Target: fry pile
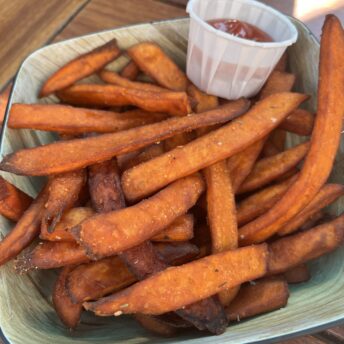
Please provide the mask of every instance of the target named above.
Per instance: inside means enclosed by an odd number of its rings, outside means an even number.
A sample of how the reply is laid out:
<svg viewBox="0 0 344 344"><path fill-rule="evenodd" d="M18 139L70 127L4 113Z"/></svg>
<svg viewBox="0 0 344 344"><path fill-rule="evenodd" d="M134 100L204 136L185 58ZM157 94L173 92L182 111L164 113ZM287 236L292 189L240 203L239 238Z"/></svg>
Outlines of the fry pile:
<svg viewBox="0 0 344 344"><path fill-rule="evenodd" d="M43 146L21 150L4 157L0 170L28 176L48 176L46 185L34 200L0 177L0 214L17 223L0 244L0 265L14 258L17 273L25 273L33 269L61 268L52 294L53 304L60 319L68 328L75 329L85 309L101 316L118 316L131 313L141 326L164 336L171 336L189 326L221 335L230 323L287 306L289 283L303 283L311 278L306 263L338 248L344 242L344 214L331 219L323 209L344 195L344 186L328 182L340 140L344 110L344 32L338 19L330 14L326 19L321 40L317 113L314 115L299 107L309 96L292 91L296 76L285 71L285 63L279 64L258 96L251 100L222 101L197 89L173 61L155 43L145 42L131 47L125 52L120 50L115 39L73 60L54 73L41 87L40 96L57 95L60 104L12 104L8 127L55 131L62 140ZM130 61L121 72L106 70L106 65L124 53L130 57ZM291 148L285 147L286 133L305 136L305 142ZM101 77L103 84L81 84L77 82L95 72ZM137 81L142 73L151 78L151 84Z"/></svg>

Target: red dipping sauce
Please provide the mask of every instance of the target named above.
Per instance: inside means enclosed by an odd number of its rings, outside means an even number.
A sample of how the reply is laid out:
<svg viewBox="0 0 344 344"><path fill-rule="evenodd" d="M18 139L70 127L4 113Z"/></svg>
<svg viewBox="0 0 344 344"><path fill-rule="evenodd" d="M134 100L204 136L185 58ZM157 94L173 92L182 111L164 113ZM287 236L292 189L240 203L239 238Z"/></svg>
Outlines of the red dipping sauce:
<svg viewBox="0 0 344 344"><path fill-rule="evenodd" d="M234 19L214 19L212 20L206 21L216 29L233 35L241 38L255 41L260 42L272 42L273 40L270 35L269 35L262 30L257 27L246 22L241 21Z"/></svg>

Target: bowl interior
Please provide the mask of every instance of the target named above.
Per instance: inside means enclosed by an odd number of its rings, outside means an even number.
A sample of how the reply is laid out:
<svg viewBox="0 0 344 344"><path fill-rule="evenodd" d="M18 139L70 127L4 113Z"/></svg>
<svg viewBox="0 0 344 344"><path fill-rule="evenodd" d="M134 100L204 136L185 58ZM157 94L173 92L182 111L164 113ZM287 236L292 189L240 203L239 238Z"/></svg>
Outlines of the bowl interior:
<svg viewBox="0 0 344 344"><path fill-rule="evenodd" d="M176 338L164 339L153 335L140 328L130 317L100 318L85 312L81 324L75 332L71 333L62 326L53 309L50 296L52 284L56 271L36 271L28 275L22 276L14 274L12 263L0 268L0 325L5 335L11 343L80 343L155 343L173 343L177 342L200 343L250 343L262 341L274 341L284 337L315 330L332 323L340 321L344 318L344 248L339 250L310 264L312 275L311 281L291 288L291 297L286 308L230 326L224 335L211 337L193 330L181 334ZM73 39L42 48L28 57L19 70L10 102L34 103L38 101L36 96L42 83L52 72L78 54L85 52L115 37L123 49L141 41L156 41L184 69L185 65L188 31L188 18L147 24L143 24L94 34ZM291 69L297 76L297 89L313 96L305 106L311 110L315 109L315 99L317 84L317 72L319 45L302 23L293 20L298 30L299 38L296 44L289 49L289 54ZM48 133L28 130L13 130L6 128L2 139L1 154L6 154L22 148L35 146L54 140L54 136ZM40 178L21 177L6 173L0 173L7 179L31 195L36 194L42 182ZM331 180L344 183L343 171L344 145L343 140ZM1 216L0 233L4 235L13 225ZM330 207L331 213L338 214L344 207L343 200ZM300 142L302 138L289 134L288 144L292 145ZM124 57L112 64L113 69L119 69L126 61ZM54 96L43 102L55 102Z"/></svg>

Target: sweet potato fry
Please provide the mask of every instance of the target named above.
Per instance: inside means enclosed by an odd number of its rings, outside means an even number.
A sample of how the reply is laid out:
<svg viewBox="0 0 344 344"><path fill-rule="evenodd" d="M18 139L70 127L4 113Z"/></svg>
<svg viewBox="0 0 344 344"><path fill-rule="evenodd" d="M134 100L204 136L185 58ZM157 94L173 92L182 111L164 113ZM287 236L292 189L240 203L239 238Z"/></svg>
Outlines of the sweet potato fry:
<svg viewBox="0 0 344 344"><path fill-rule="evenodd" d="M96 261L81 265L75 268L70 274L67 281L67 286L69 294L74 303L79 303L88 300L94 300L113 292L120 290L132 284L137 280L118 256L113 256ZM161 243L154 246L161 258L168 263L173 264L185 263L197 255L198 251L197 246L187 243L181 243L176 245Z"/></svg>
<svg viewBox="0 0 344 344"><path fill-rule="evenodd" d="M133 206L121 210L95 216L85 221L72 229L72 233L79 243L87 250L87 254L93 257L101 257L115 254L132 247L138 245L161 231L174 221L178 216L182 215L195 204L199 196L204 190L204 183L199 175L194 175L177 181L155 195ZM111 239L109 243L107 239Z"/></svg>
<svg viewBox="0 0 344 344"><path fill-rule="evenodd" d="M60 222L57 223L53 232L51 233L47 231L47 228L41 228L40 239L44 240L53 241L64 241L75 242L74 238L69 231L72 228L80 223L84 220L94 215L95 213L91 208L87 207L77 207L69 210L64 213L61 218Z"/></svg>
<svg viewBox="0 0 344 344"><path fill-rule="evenodd" d="M192 214L187 214L181 216L178 218L162 232L158 234L151 238L152 241L156 241L160 242L171 241L173 242L178 241L185 241L189 240L193 238L193 234L194 218Z"/></svg>
<svg viewBox="0 0 344 344"><path fill-rule="evenodd" d="M73 105L101 105L114 106L133 105L150 112L164 112L174 116L184 116L191 113L191 106L187 94L184 92L160 92L129 88L120 86L110 85L88 84L78 84L57 92L57 96L64 102Z"/></svg>
<svg viewBox="0 0 344 344"><path fill-rule="evenodd" d="M51 177L51 180L49 184L49 196L45 206L42 218L42 231L54 232L53 231L56 225L60 220L64 212L72 207L78 199L80 191L86 182L86 170L83 169L72 172L67 172Z"/></svg>
<svg viewBox="0 0 344 344"><path fill-rule="evenodd" d="M267 248L266 244L261 244L263 245L247 247L232 251L229 251L206 257L181 266L169 268L142 281L118 293L94 302L87 302L83 304L85 308L92 311L101 316L114 315L118 316L124 313L162 314L185 306L197 301L215 294L221 291L235 286L249 280L258 278L266 274ZM171 281L174 280L174 288L171 290ZM231 269L227 268L231 265ZM184 276L188 276L187 280Z"/></svg>
<svg viewBox="0 0 344 344"><path fill-rule="evenodd" d="M137 320L142 327L148 330L161 336L168 337L170 337L176 334L177 330L178 329L162 321L157 317L155 317L143 314L135 314L134 316L135 320Z"/></svg>
<svg viewBox="0 0 344 344"><path fill-rule="evenodd" d="M210 110L216 108L219 104L217 96L209 95L199 90L195 85L191 84L187 87L187 94L194 100L196 104L195 108L195 112L199 113Z"/></svg>
<svg viewBox="0 0 344 344"><path fill-rule="evenodd" d="M263 87L260 93L260 99L263 99L272 94L274 94L280 92L287 92L291 90L295 82L295 77L293 74L277 71L273 71L270 75L267 81Z"/></svg>
<svg viewBox="0 0 344 344"><path fill-rule="evenodd" d="M194 139L194 133L190 132L185 132L180 134L174 135L174 136L167 139L163 142L165 151L168 151L173 149L179 147L183 146L188 143Z"/></svg>
<svg viewBox="0 0 344 344"><path fill-rule="evenodd" d="M150 194L177 179L204 168L216 162L232 156L265 136L283 120L285 116L301 103L305 99L305 95L289 93L275 94L257 103L244 115L221 128L204 135L180 148L177 148L149 161L134 167L124 172L122 176L122 187L127 199L131 200L136 200ZM8 159L1 165L3 169Z"/></svg>
<svg viewBox="0 0 344 344"><path fill-rule="evenodd" d="M287 283L292 284L303 283L309 281L311 277L310 272L306 264L302 264L300 265L295 267L287 271L283 274L287 282Z"/></svg>
<svg viewBox="0 0 344 344"><path fill-rule="evenodd" d="M279 236L283 236L289 234L297 230L313 215L323 208L334 202L336 199L344 195L344 185L336 184L325 184L320 190L311 202L299 213L293 218L283 227L278 231Z"/></svg>
<svg viewBox="0 0 344 344"><path fill-rule="evenodd" d="M115 72L110 71L105 69L101 71L100 70L99 75L102 80L107 83L116 85L128 88L154 92L168 92L169 90L153 84L149 83L140 82L136 81L132 81L121 76Z"/></svg>
<svg viewBox="0 0 344 344"><path fill-rule="evenodd" d="M4 264L8 261L15 257L35 239L39 235L41 219L43 214L44 206L48 198L48 184L40 193L38 196L31 204L11 231L0 243L0 266Z"/></svg>
<svg viewBox="0 0 344 344"><path fill-rule="evenodd" d="M88 53L81 55L69 62L53 74L48 79L43 85L40 91L40 97L46 96L54 92L67 87L73 84L77 81L86 77L101 69L111 61L118 57L121 53L118 47L115 39L114 39L101 46L94 49Z"/></svg>
<svg viewBox="0 0 344 344"><path fill-rule="evenodd" d="M309 112L309 111L301 109L297 109L293 112L281 123L280 128L290 132L292 132L302 136L306 136L311 135L313 128L315 118L316 117Z"/></svg>
<svg viewBox="0 0 344 344"><path fill-rule="evenodd" d="M24 254L15 261L15 268L18 273L26 273L33 269L49 269L62 267L68 265L82 264L90 261L82 247L73 242L58 242L42 241L36 245L33 249L23 253Z"/></svg>
<svg viewBox="0 0 344 344"><path fill-rule="evenodd" d="M275 241L269 245L269 249L268 270L269 274L275 274L282 273L310 260L314 259L334 250L342 244L344 240L344 214L332 221L313 228L307 231L295 234Z"/></svg>
<svg viewBox="0 0 344 344"><path fill-rule="evenodd" d="M321 39L320 56L320 66L318 96L318 108L311 140L311 146L298 178L279 201L265 214L241 228L239 235L242 245L260 242L275 234L284 225L305 207L317 193L329 176L340 140L344 107L344 100L342 96L344 92L344 65L341 60L344 53L344 32L339 20L334 15L328 15L326 18Z"/></svg>
<svg viewBox="0 0 344 344"><path fill-rule="evenodd" d="M169 89L177 91L185 91L189 83L184 73L179 68L162 50L157 44L147 42L140 43L133 46L128 49L128 54L144 73L148 75L160 85Z"/></svg>
<svg viewBox="0 0 344 344"><path fill-rule="evenodd" d="M236 249L238 246L238 235L234 194L231 183L231 178L228 170L226 161L223 160L206 168L204 171L207 189L207 213L211 236L212 248L212 253L219 253L224 251ZM228 305L238 292L238 287L222 291L219 295L219 299L224 306Z"/></svg>
<svg viewBox="0 0 344 344"><path fill-rule="evenodd" d="M107 133L130 129L136 127L160 121L167 118L166 114L158 113L146 112L142 110L134 110L121 113L91 109L71 107L72 106L53 104L13 104L11 109L8 126L15 129L24 128L34 129L48 131L55 131L61 133L65 133L78 134L95 132L100 133Z"/></svg>
<svg viewBox="0 0 344 344"><path fill-rule="evenodd" d="M5 217L13 221L18 221L23 214L25 210L29 207L32 202L32 198L22 191L10 183L0 176L0 214Z"/></svg>
<svg viewBox="0 0 344 344"><path fill-rule="evenodd" d="M266 140L266 138L259 140L242 151L234 155L227 160L228 167L232 183L233 191L235 194L241 185L250 173L256 161L260 154Z"/></svg>
<svg viewBox="0 0 344 344"><path fill-rule="evenodd" d="M243 286L237 296L233 301L226 309L227 316L230 321L239 321L243 319L268 312L282 308L287 305L289 294L288 287L285 278L266 278L256 281L251 284L249 283Z"/></svg>
<svg viewBox="0 0 344 344"><path fill-rule="evenodd" d="M245 112L249 106L249 102L245 100L239 100L235 102L201 114L196 114L179 118L171 118L159 123L152 124L129 130L110 134L104 134L99 136L54 143L30 149L21 150L6 157L0 165L1 169L18 174L29 175L47 175L70 171L100 162L108 160L114 156L134 151L153 143L173 136L179 133L196 129L200 127L223 123Z"/></svg>
<svg viewBox="0 0 344 344"><path fill-rule="evenodd" d="M0 95L0 124L2 125L4 118L8 101L11 92L12 86L12 84L11 84L6 87L6 88Z"/></svg>
<svg viewBox="0 0 344 344"><path fill-rule="evenodd" d="M53 304L56 312L62 322L67 328L72 329L76 328L80 320L81 314L83 309L82 304L74 304L68 294L66 287L66 281L70 273L73 271L74 267L72 266L67 266L61 270L57 279L54 286L52 297Z"/></svg>
<svg viewBox="0 0 344 344"><path fill-rule="evenodd" d="M267 211L280 199L290 186L296 180L297 176L294 176L278 184L273 185L265 188L257 192L238 203L237 208L237 221L239 226L243 225L263 214Z"/></svg>
<svg viewBox="0 0 344 344"><path fill-rule="evenodd" d="M279 177L283 175L294 167L304 158L308 151L310 146L310 142L305 142L289 149L274 156L262 159L256 163L249 176L245 180L242 184L237 193L240 194L251 191L255 190L264 186L275 180Z"/></svg>
<svg viewBox="0 0 344 344"><path fill-rule="evenodd" d="M129 61L127 65L121 70L120 75L124 78L126 78L130 80L135 80L141 71L139 69L135 62L131 60L132 61Z"/></svg>

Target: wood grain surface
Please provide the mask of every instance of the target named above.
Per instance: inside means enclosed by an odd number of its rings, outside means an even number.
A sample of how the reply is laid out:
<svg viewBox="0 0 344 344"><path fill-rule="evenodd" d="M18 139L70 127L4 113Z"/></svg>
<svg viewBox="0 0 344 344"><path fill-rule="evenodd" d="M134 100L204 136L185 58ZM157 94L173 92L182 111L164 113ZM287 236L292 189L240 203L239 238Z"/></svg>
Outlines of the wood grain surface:
<svg viewBox="0 0 344 344"><path fill-rule="evenodd" d="M60 0L0 0L0 38L3 43L0 47L0 90L12 79L22 60L31 52L50 41L58 41L92 32L129 24L169 18L185 16L185 6L188 0ZM344 343L344 326L339 326L312 336L309 335L281 342L285 344L301 344ZM285 13L291 14L295 0L265 0L264 2L276 7Z"/></svg>

